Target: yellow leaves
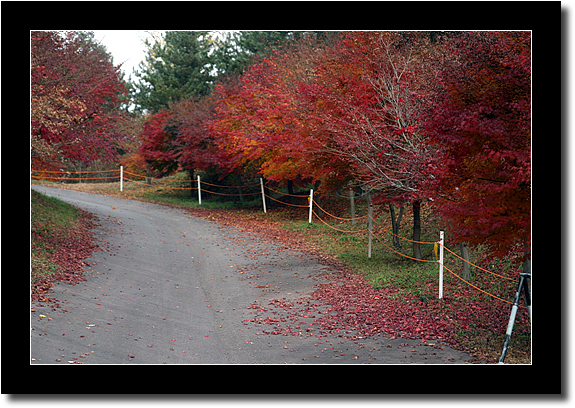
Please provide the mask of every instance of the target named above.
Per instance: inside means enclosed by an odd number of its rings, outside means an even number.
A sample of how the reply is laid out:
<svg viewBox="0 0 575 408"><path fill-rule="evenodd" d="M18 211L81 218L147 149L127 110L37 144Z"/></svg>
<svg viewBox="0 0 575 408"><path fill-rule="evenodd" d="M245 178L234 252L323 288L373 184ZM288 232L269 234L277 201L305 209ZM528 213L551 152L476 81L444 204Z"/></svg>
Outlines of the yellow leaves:
<svg viewBox="0 0 575 408"><path fill-rule="evenodd" d="M73 123L82 119L87 108L80 98L69 95L69 89L60 86L55 88L45 95L34 95L32 99L31 108L31 120L39 125L43 125L53 133L58 134L71 127ZM82 113L73 113L74 109L78 110Z"/></svg>

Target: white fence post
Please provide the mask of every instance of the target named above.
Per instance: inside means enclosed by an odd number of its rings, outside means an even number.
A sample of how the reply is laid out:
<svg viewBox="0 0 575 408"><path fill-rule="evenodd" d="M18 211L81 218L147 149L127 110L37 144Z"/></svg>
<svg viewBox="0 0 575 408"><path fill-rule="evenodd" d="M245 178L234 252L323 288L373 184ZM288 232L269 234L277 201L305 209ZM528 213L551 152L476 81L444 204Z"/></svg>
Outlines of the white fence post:
<svg viewBox="0 0 575 408"><path fill-rule="evenodd" d="M443 299L443 273L444 251L444 230L440 230L440 239L439 244L440 242L439 255L439 299Z"/></svg>
<svg viewBox="0 0 575 408"><path fill-rule="evenodd" d="M262 195L263 209L264 213L267 213L266 204L264 189L263 178L260 178L261 189Z"/></svg>
<svg viewBox="0 0 575 408"><path fill-rule="evenodd" d="M197 179L198 187L198 191L199 205L201 205L201 188L200 177L198 174Z"/></svg>
<svg viewBox="0 0 575 408"><path fill-rule="evenodd" d="M313 223L312 222L312 218L313 210L312 211L313 205L313 189L310 189L309 204L309 224Z"/></svg>
<svg viewBox="0 0 575 408"><path fill-rule="evenodd" d="M120 191L123 192L123 166L120 166Z"/></svg>
<svg viewBox="0 0 575 408"><path fill-rule="evenodd" d="M371 201L371 196L369 192L368 194L369 205L368 208L368 258L371 259L372 253L372 247L373 227L373 205Z"/></svg>

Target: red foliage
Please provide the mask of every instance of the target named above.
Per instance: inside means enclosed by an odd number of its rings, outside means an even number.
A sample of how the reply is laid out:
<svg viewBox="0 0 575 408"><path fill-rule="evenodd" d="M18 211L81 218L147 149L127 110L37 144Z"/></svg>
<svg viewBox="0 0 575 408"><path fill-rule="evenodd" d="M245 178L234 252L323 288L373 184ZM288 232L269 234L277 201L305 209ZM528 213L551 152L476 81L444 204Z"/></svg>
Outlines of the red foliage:
<svg viewBox="0 0 575 408"><path fill-rule="evenodd" d="M119 97L128 93L122 80L119 66L113 66L108 55L95 44L87 42L74 33L43 32L33 31L31 35L31 106L32 156L33 164L43 168L51 164L56 165L66 159L87 164L97 159L113 159L116 153L116 148L120 135L115 132L116 124L121 119L121 115L117 109L120 103Z"/></svg>
<svg viewBox="0 0 575 408"><path fill-rule="evenodd" d="M178 169L178 160L181 153L181 146L175 143L176 135L166 131L166 126L168 121L173 115L170 111L162 109L149 118L144 125L140 137L141 143L139 151L139 155L156 170L168 174Z"/></svg>
<svg viewBox="0 0 575 408"><path fill-rule="evenodd" d="M486 244L494 256L506 256L515 251L530 252L531 185L530 80L530 32L480 32L463 34L448 44L448 60L439 78L443 86L440 101L430 113L427 127L436 142L442 165L434 170L434 182L430 186L430 195L436 198L437 209L449 222L449 233L458 242L464 241L471 245Z"/></svg>

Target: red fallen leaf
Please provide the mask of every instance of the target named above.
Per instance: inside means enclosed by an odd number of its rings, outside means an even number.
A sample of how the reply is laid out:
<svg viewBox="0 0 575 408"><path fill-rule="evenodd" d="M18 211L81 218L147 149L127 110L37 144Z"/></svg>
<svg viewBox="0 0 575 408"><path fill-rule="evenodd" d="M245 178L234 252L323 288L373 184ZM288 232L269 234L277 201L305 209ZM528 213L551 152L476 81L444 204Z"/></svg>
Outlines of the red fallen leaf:
<svg viewBox="0 0 575 408"><path fill-rule="evenodd" d="M111 325L111 323L107 323L107 325Z"/></svg>
<svg viewBox="0 0 575 408"><path fill-rule="evenodd" d="M153 347L153 344L149 344L148 347Z"/></svg>

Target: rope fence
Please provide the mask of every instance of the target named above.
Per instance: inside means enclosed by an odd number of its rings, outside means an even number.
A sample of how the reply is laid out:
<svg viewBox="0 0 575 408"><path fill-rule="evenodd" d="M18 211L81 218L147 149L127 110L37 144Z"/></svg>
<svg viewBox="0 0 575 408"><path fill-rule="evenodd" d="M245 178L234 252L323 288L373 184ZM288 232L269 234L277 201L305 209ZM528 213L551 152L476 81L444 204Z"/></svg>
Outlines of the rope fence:
<svg viewBox="0 0 575 408"><path fill-rule="evenodd" d="M126 171L121 165L120 169L92 171L64 171L32 170L31 178L35 180L54 180L58 181L81 180L104 180L109 181L113 179L120 181L120 190L123 191L123 182L127 181L149 187L179 190L197 190L199 203L201 204L201 192L224 196L241 196L262 195L264 213L267 212L265 197L286 206L309 209L309 223L312 224L312 214L323 224L332 229L341 233L356 234L369 233L369 257L371 257L371 238L373 237L389 250L401 256L419 262L436 263L440 266L439 298L443 298L443 268L451 274L474 289L502 302L513 304L513 303L479 288L447 268L443 259L443 249L459 259L480 270L502 279L513 282L520 282L516 279L504 276L483 268L463 258L443 244L443 231L439 241L433 242L418 241L407 238L394 233L383 225L371 215L371 202L368 214L359 217L345 218L334 215L321 207L313 197L313 189L309 195L284 193L264 184L262 178L259 183L236 186L220 185L202 181L198 175L197 180L184 181L190 183L190 187L181 187L166 185L155 185L151 183L152 178L147 176ZM384 238L388 234L408 242L435 246L436 260L420 259L401 253L384 242ZM341 222L357 221L363 219L367 220L367 228L351 230L342 229L330 224L315 212L314 205L325 215ZM219 188L235 188L240 189L261 186L261 192L250 192L224 193L203 188L201 184ZM265 188L276 194L288 197L307 198L308 204L296 204L280 200L265 193ZM115 175L96 177L69 177L73 175L107 173L115 173L120 173ZM383 235L374 233L373 222L383 228ZM437 250L438 246L441 252L437 260ZM136 180L136 178L146 179L149 181ZM519 307L526 308L520 304Z"/></svg>

